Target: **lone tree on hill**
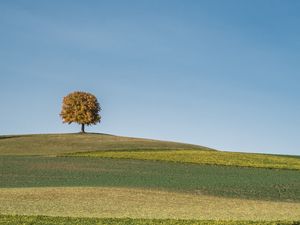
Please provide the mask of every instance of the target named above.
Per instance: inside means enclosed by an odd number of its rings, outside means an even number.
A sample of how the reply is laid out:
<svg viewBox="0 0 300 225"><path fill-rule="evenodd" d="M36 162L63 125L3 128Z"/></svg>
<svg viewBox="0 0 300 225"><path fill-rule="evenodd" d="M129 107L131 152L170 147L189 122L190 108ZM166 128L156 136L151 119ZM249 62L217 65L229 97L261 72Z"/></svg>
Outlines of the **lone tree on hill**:
<svg viewBox="0 0 300 225"><path fill-rule="evenodd" d="M101 110L101 108L95 96L89 93L76 91L76 92L71 93L66 96L63 98L63 102L62 109L60 115L62 117L63 123L67 123L70 124L73 122L80 124L81 124L81 132L85 134L85 125L91 125L95 124L100 123L101 117L99 113Z"/></svg>

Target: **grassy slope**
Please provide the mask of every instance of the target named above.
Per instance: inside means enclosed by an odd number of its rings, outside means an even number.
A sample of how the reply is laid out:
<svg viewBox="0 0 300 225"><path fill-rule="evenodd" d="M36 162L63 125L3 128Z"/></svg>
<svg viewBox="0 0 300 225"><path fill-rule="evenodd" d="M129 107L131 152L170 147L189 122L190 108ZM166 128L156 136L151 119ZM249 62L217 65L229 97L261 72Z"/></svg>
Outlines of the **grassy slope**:
<svg viewBox="0 0 300 225"><path fill-rule="evenodd" d="M286 212L292 212L292 218L299 218L299 213L294 208L299 207L300 197L300 189L299 170L264 169L175 163L119 159L106 159L95 157L48 157L79 152L87 152L100 151L121 154L115 151L122 150L124 154L145 151L148 159L159 154L160 159L184 162L188 162L189 158L195 158L202 163L210 157L218 161L239 160L239 166L250 166L246 160L249 154L227 153L217 151L199 146L169 142L113 136L114 135L94 134L83 135L77 134L54 134L50 135L0 136L0 190L4 192L4 188L23 187L82 187L87 190L87 186L101 187L140 188L161 191L174 191L178 194L193 194L199 197L207 195L216 196L213 198L240 198L241 203L236 204L237 208L245 201L258 201L246 212L254 212L254 217L247 216L242 218L256 218L254 208L259 206L262 200L272 200L271 204L297 204L289 210L279 208L275 211L279 219L286 218ZM14 214L10 209L9 204L17 204L21 198L14 200L15 194L5 195L0 196L8 205L4 209L0 210L0 214L4 212ZM289 165L285 168L292 169L298 163L299 157L282 156L276 163ZM264 168L275 162L271 155L251 154L251 157L257 157L256 161L261 163ZM200 202L201 207L205 204L214 208L219 205L219 200L214 199L205 203ZM40 198L32 198L28 195L24 195L25 200L24 204L30 206L30 202ZM81 202L90 199L82 196L78 202L72 206L76 207L80 206ZM60 199L59 195L51 195L48 199L57 201ZM32 214L34 209L29 207L27 214ZM117 202L113 201L109 203L117 208ZM206 157L202 156L205 152L209 154ZM40 206L36 214L44 207ZM265 212L265 215L271 215L271 212ZM110 209L111 215L116 211ZM165 210L173 209L166 206ZM60 205L53 205L54 209ZM196 203L190 207L197 207ZM131 222L136 225L136 220ZM21 188L21 194L25 190ZM190 211L197 214L195 210ZM221 154L231 154L225 156ZM258 208L257 212L262 212Z"/></svg>
<svg viewBox="0 0 300 225"><path fill-rule="evenodd" d="M3 214L39 215L85 217L118 218L136 218L179 219L242 220L300 220L300 204L294 203L236 199L184 193L140 189L126 188L67 188L16 188L0 189L0 212Z"/></svg>
<svg viewBox="0 0 300 225"><path fill-rule="evenodd" d="M73 156L77 156L100 157L104 158L135 159L150 160L163 161L178 162L191 163L202 164L217 165L232 166L251 167L264 168L291 169L300 170L300 158L290 158L272 155L256 154L235 153L231 152L212 151L194 150L172 150L164 151L142 150L140 151L100 151L90 152L72 153L68 155Z"/></svg>
<svg viewBox="0 0 300 225"><path fill-rule="evenodd" d="M42 135L3 136L0 136L0 155L42 155L47 156L66 155L87 156L117 158L125 158L151 160L160 160L178 162L218 165L239 166L251 167L270 168L295 169L300 170L300 157L278 156L262 154L255 154L237 153L216 151L205 147L180 143L143 139L123 137L103 134L46 134Z"/></svg>
<svg viewBox="0 0 300 225"><path fill-rule="evenodd" d="M84 134L86 135L78 134L40 134L38 135L30 135L8 136L0 136L0 155L54 155L66 153L91 151L106 150L140 150L144 149L151 150L161 149L159 150L178 149L197 149L208 150L208 148L194 145L178 143L174 142L160 141L148 139L134 138L125 137L103 134Z"/></svg>
<svg viewBox="0 0 300 225"><path fill-rule="evenodd" d="M259 221L214 221L180 220L172 220L168 219L164 220L156 219L132 219L128 218L124 219L102 218L81 218L59 217L35 216L18 216L4 215L0 215L0 224L5 225L20 225L18 224L26 225L30 225L34 224L39 225L75 225L73 224L82 225L143 225L299 225L300 221L279 221L275 222Z"/></svg>
<svg viewBox="0 0 300 225"><path fill-rule="evenodd" d="M137 160L111 159L76 157L8 156L2 156L0 159L0 187L25 187L88 186L129 187L135 188L136 187L197 193L228 197L255 199L263 199L279 201L293 201L300 202L300 171L294 170L276 170L252 168L244 168L220 166L203 165L174 163Z"/></svg>

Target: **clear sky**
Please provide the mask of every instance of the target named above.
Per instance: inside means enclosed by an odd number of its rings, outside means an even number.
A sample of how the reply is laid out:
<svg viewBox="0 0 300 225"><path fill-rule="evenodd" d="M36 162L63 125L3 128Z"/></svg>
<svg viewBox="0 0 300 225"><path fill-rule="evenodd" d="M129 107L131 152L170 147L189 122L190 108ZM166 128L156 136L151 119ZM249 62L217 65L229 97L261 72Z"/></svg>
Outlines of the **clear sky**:
<svg viewBox="0 0 300 225"><path fill-rule="evenodd" d="M49 1L33 0L0 1L0 134L49 133L76 132L80 130L80 126L62 124L59 114L63 97L73 91L78 90L90 92L96 95L103 109L101 124L86 128L90 132L110 133L119 135L171 140L198 144L222 150L235 151L292 154L300 154L300 1L294 0L194 0L103 0L53 0Z"/></svg>

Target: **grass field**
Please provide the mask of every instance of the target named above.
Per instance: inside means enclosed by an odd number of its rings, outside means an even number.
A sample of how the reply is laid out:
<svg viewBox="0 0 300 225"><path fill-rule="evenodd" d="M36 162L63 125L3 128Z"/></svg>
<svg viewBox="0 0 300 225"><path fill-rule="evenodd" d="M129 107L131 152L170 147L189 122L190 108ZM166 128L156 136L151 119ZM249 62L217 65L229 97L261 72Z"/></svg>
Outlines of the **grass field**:
<svg viewBox="0 0 300 225"><path fill-rule="evenodd" d="M91 217L135 218L179 219L224 220L300 220L300 203L264 201L258 200L249 200L234 198L228 198L205 195L153 190L131 188L97 187L90 188L82 187L66 188L68 187L54 188L48 188L5 188L0 189L0 212L3 214L18 214L62 216Z"/></svg>
<svg viewBox="0 0 300 225"><path fill-rule="evenodd" d="M300 183L299 156L281 156L222 152L199 146L170 142L123 137L101 134L52 134L49 135L0 136L0 216L0 224L213 224L293 224L291 220L300 221ZM109 219L112 217L132 217L125 219ZM38 216L9 216L17 214ZM42 217L37 215L58 216L63 217ZM257 222L257 220L267 220L272 222ZM81 218L67 218L62 216L79 217ZM273 220L286 220L279 223ZM180 221L171 219L190 219Z"/></svg>
<svg viewBox="0 0 300 225"><path fill-rule="evenodd" d="M252 168L244 168L219 166L188 164L136 160L114 159L91 158L83 157L67 157L0 156L0 187L36 187L89 186L128 187L150 188L155 189L197 193L228 197L282 201L295 201L300 202L300 171L294 170L276 170Z"/></svg>
<svg viewBox="0 0 300 225"><path fill-rule="evenodd" d="M189 163L204 164L215 165L236 166L247 167L287 169L293 169L300 170L300 158L292 158L271 155L259 154L252 154L238 153L215 151L191 150L155 150L157 151L149 150L142 150L140 151L98 151L90 152L70 153L70 156L84 156L93 157L133 159L164 161L178 162Z"/></svg>
<svg viewBox="0 0 300 225"><path fill-rule="evenodd" d="M205 147L194 145L146 139L123 137L104 134L42 134L40 135L0 136L0 155L26 155L55 156L59 155L80 156L99 157L118 158L133 159L154 160L178 162L217 165L248 167L270 168L289 169L295 169L300 170L300 157L296 156L279 156L263 154L235 153L218 151Z"/></svg>
<svg viewBox="0 0 300 225"><path fill-rule="evenodd" d="M160 141L148 139L134 138L124 137L105 134L40 134L38 135L30 135L8 136L0 136L0 155L55 155L64 153L68 153L103 150L144 150L142 149L152 150L161 149L159 150L178 149L193 149L212 150L205 147L194 145L178 143L174 142Z"/></svg>
<svg viewBox="0 0 300 225"><path fill-rule="evenodd" d="M18 216L4 215L0 215L0 224L5 225L20 225L18 224L26 225L30 225L34 224L39 225L51 225L55 224L60 225L80 225L78 224L87 225L142 225L299 225L300 223L299 221L274 221L270 222L266 221L216 221L204 220L201 221L197 220L189 220L155 219L133 219L127 218L123 219L109 218L81 218L59 217L35 216Z"/></svg>

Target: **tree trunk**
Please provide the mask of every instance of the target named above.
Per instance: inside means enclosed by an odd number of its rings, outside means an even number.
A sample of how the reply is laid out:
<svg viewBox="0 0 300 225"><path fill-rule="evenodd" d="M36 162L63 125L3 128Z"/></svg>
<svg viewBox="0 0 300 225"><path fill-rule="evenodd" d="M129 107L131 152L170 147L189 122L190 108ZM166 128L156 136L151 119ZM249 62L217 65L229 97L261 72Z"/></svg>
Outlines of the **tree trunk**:
<svg viewBox="0 0 300 225"><path fill-rule="evenodd" d="M85 133L85 124L81 124L81 133Z"/></svg>

